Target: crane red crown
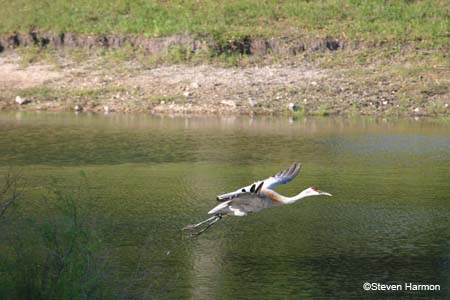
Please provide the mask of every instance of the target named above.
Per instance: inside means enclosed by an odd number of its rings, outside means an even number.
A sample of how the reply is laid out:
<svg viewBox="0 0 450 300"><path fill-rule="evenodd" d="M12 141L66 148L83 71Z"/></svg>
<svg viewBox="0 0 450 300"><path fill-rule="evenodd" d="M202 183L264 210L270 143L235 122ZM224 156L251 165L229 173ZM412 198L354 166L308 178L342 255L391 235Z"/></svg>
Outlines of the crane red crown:
<svg viewBox="0 0 450 300"><path fill-rule="evenodd" d="M316 186L314 185L310 187L312 188L312 189L317 192L318 190Z"/></svg>

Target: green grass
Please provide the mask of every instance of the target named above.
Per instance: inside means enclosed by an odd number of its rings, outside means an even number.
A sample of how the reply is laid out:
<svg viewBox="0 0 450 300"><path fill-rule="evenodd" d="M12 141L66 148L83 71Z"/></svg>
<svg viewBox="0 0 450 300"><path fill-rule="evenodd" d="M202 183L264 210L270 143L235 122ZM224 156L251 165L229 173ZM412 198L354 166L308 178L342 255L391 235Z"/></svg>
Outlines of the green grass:
<svg viewBox="0 0 450 300"><path fill-rule="evenodd" d="M249 36L264 36L296 34L313 37L319 35L330 35L353 40L364 40L376 42L394 41L399 42L414 42L427 47L448 45L450 34L450 6L448 0L424 0L382 1L346 0L342 1L332 0L314 1L236 0L224 1L202 0L147 1L139 0L92 1L84 0L65 1L57 0L51 2L35 0L19 0L15 1L3 1L0 13L0 32L27 31L31 29L59 32L100 33L123 33L143 34L149 36L160 36L183 32L198 34L208 34L219 40Z"/></svg>
<svg viewBox="0 0 450 300"><path fill-rule="evenodd" d="M104 87L96 88L83 88L65 89L63 90L43 86L39 87L26 88L16 91L21 95L25 97L37 97L42 100L55 100L60 97L69 96L73 97L95 99L105 94L119 92L124 92L125 90L120 87L114 87L102 88Z"/></svg>
<svg viewBox="0 0 450 300"><path fill-rule="evenodd" d="M331 113L329 113L329 109L327 104L321 104L313 114L313 115L322 116L327 116Z"/></svg>
<svg viewBox="0 0 450 300"><path fill-rule="evenodd" d="M44 98L50 100L55 100L59 95L60 97L61 92L57 92L53 89L48 87L42 86L38 86L40 87L34 87L21 89L19 94L23 97L32 97L37 95L42 98Z"/></svg>
<svg viewBox="0 0 450 300"><path fill-rule="evenodd" d="M26 67L31 64L38 62L42 62L43 61L51 64L56 67L59 66L55 57L54 53L49 49L36 46L31 46L29 47L19 47L18 52L20 56L20 61L19 63L21 67Z"/></svg>

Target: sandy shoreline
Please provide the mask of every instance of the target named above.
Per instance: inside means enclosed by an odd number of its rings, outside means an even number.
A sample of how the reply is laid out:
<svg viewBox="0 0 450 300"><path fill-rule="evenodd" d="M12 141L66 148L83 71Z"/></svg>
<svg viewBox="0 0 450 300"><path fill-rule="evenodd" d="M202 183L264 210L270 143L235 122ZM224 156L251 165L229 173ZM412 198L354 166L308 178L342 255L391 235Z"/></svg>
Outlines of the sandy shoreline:
<svg viewBox="0 0 450 300"><path fill-rule="evenodd" d="M173 64L145 67L134 61L111 62L95 56L80 62L62 57L55 63L41 62L23 65L19 54L14 51L0 53L0 110L69 111L77 109L87 112L140 112L176 114L285 114L308 115L355 115L444 116L450 113L449 79L441 76L437 68L436 78L416 78L419 82L412 82L410 77L402 77L388 72L382 73L376 68L321 68L305 62L291 61L268 65L240 67L227 67L211 64ZM405 93L409 85L414 84L429 87L429 81L436 84L430 88L417 91L420 98L413 98ZM30 100L27 104L16 104L16 96Z"/></svg>

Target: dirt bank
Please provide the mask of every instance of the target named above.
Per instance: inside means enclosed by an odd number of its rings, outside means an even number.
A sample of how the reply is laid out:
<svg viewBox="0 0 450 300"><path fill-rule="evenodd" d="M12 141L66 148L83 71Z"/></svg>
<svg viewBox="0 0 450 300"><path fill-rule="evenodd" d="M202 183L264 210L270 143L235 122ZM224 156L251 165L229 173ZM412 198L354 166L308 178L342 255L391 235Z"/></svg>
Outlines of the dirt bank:
<svg viewBox="0 0 450 300"><path fill-rule="evenodd" d="M319 41L308 43L290 40L271 44L266 40L250 40L237 47L235 42L229 42L228 47L235 47L239 53L248 51L249 57L262 57L243 66L233 66L207 62L188 62L144 64L136 57L116 58L112 55L89 55L78 58L61 49L42 59L27 59L30 53L15 47L28 45L65 47L76 38L37 35L39 36L13 34L8 37L4 34L0 41L4 51L0 55L0 109L66 111L75 109L98 112L137 112L187 114L246 114L343 115L449 115L450 83L449 68L438 64L432 65L426 62L411 64L411 60L404 59L410 52L401 52L386 59L361 64L351 63L361 53L344 47L345 43L331 39ZM151 43L144 39L140 43L148 46L147 51L161 52L170 45L181 44L202 47L203 43L187 36L178 36L170 38L156 40ZM102 39L98 36L89 38L76 36L78 42L70 45L71 50L86 47L102 47L122 49L124 36L117 41L110 37ZM274 49L287 55L265 55ZM93 40L82 45L77 43L83 40ZM118 53L108 49L108 53ZM30 100L19 104L24 99Z"/></svg>

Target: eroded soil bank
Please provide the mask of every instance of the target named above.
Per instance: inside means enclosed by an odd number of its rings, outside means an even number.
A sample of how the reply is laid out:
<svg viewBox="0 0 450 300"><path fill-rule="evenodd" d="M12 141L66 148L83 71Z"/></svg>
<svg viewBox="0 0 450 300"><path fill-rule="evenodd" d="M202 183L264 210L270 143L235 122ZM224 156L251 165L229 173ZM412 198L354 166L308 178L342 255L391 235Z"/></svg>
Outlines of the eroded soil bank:
<svg viewBox="0 0 450 300"><path fill-rule="evenodd" d="M100 112L138 112L184 114L281 114L288 113L298 115L370 115L445 116L450 113L450 72L448 66L438 60L434 65L429 53L406 47L386 56L383 52L391 48L374 48L367 52L364 45L348 47L349 43L328 38L307 42L291 39L279 40L271 45L267 40L224 43L230 50L218 49L229 56L237 55L242 59L237 63L227 64L208 61L185 59L186 51L194 53L208 50L211 46L185 36L179 36L156 40L152 43L141 40L147 46L145 54L129 56L124 54L135 49L133 45L120 39L83 38L77 37L77 43L68 45L68 41L75 41L65 36L65 42L58 44L58 39L29 35L25 38L12 35L8 38L4 35L0 40L4 51L0 55L0 109L8 109L54 111L78 110ZM89 48L89 55L76 55L76 50ZM156 56L160 57L159 61L150 64L142 61ZM92 54L92 49L108 48L101 53ZM177 46L177 52L166 52L173 45ZM424 60L410 59L412 54ZM278 53L267 54L275 49ZM80 44L84 40L92 43ZM46 47L53 49L50 54ZM23 46L32 46L30 50Z"/></svg>
<svg viewBox="0 0 450 300"><path fill-rule="evenodd" d="M350 43L328 36L314 38L306 38L298 36L291 36L266 38L260 37L248 37L219 41L207 35L192 35L187 33L161 37L147 37L142 35L122 34L105 34L57 33L47 32L32 31L28 32L19 32L0 34L0 52L23 47L35 46L44 47L49 47L53 49L63 49L67 47L76 47L86 49L119 49L125 47L137 48L148 54L159 54L172 47L194 52L205 51L216 54L221 54L264 55L268 54L281 55L293 55L306 51L318 51L329 50L333 51L347 47L357 47L359 43Z"/></svg>

